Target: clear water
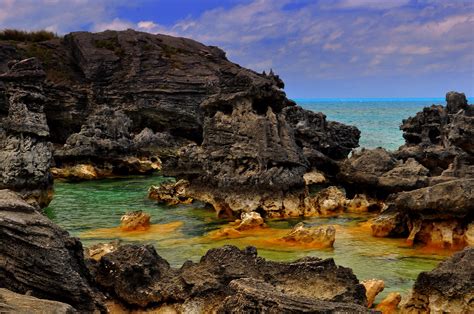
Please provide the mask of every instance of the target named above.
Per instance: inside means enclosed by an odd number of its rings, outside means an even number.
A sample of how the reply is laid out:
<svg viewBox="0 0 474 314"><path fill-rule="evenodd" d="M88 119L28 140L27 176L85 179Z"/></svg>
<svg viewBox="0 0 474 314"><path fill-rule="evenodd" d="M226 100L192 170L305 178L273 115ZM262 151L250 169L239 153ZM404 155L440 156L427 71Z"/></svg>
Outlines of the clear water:
<svg viewBox="0 0 474 314"><path fill-rule="evenodd" d="M338 121L350 125L357 126L361 132L360 146L370 148L383 147L390 150L395 150L404 143L402 133L399 129L403 119L413 116L425 107L434 104L446 105L444 98L408 98L366 99L362 98L356 99L335 99L295 99L298 105L310 110L318 112L323 112L329 120ZM469 99L470 104L474 99Z"/></svg>
<svg viewBox="0 0 474 314"><path fill-rule="evenodd" d="M151 177L131 177L124 179L110 179L77 183L56 182L54 199L46 211L50 218L75 236L80 237L85 246L100 242L105 242L117 239L133 243L149 243L155 246L158 253L175 266L180 266L186 260L197 261L208 249L226 244L233 244L242 248L248 245L253 245L257 247L261 256L272 260L289 261L309 255L323 258L332 257L340 265L352 268L359 279L379 278L385 280L386 288L379 298L392 291L407 292L412 286L419 272L432 269L451 252L429 252L406 247L402 239L383 239L371 237L369 229L363 224L370 216L352 216L348 215L330 218L312 218L304 220L309 224L331 224L336 226L337 231L334 249L314 249L287 245L274 241L286 234L300 219L268 221L269 228L256 232L250 232L239 238L215 238L216 229L228 226L228 221L216 218L214 211L199 204L180 206L169 206L159 205L147 198L147 190L150 185L157 184L166 179L159 176ZM151 214L154 227L146 232L123 232L119 230L120 218L125 212L132 210L143 210Z"/></svg>

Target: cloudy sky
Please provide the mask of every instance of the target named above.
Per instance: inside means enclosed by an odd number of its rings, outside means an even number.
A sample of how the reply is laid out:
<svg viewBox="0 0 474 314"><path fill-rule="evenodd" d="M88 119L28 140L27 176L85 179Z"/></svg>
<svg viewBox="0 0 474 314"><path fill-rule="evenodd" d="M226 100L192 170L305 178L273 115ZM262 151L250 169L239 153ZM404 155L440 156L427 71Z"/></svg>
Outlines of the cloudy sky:
<svg viewBox="0 0 474 314"><path fill-rule="evenodd" d="M258 71L272 69L284 79L288 95L295 98L348 97L442 97L448 89L462 91L474 97L474 0L292 0L40 0L0 0L0 28L16 28L28 30L47 29L62 34L77 30L98 31L109 29L121 30L129 28L154 33L163 33L192 38L206 44L219 46L225 50L230 60Z"/></svg>

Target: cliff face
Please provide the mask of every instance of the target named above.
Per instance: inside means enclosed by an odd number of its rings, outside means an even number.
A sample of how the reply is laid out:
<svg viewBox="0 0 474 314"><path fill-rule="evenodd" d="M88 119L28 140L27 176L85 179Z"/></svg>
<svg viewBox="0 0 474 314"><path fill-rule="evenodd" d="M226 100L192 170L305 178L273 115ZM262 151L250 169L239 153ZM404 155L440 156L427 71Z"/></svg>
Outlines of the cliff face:
<svg viewBox="0 0 474 314"><path fill-rule="evenodd" d="M284 85L278 76L261 74L243 68L227 60L223 51L215 47L209 47L188 39L142 33L130 30L121 32L110 31L94 34L82 32L68 34L64 38L38 43L0 43L0 51L5 57L0 63L1 70L8 60L34 55L43 62L46 74L44 111L51 141L54 145L54 161L57 166L91 163L99 167L111 168L111 172L123 174L128 172L123 165L126 158L133 156L148 158L160 157L164 161L163 173L188 179L193 187L205 188L206 193L218 189L225 194L272 193L284 193L304 186L303 174L313 167L327 171L334 170L334 160L345 158L352 148L357 147L360 132L355 128L327 121L324 115L307 112L287 99L282 89Z"/></svg>

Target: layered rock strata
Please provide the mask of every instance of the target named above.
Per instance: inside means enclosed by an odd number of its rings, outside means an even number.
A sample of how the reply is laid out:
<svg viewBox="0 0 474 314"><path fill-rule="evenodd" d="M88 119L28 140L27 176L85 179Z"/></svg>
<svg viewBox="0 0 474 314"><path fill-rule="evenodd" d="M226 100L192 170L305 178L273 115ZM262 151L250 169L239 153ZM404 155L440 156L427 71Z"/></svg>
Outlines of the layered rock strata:
<svg viewBox="0 0 474 314"><path fill-rule="evenodd" d="M0 96L4 101L0 103L0 189L8 188L16 191L31 203L42 207L48 204L51 199L52 179L50 172L50 167L52 160L51 146L48 140L50 134L44 110L45 99L42 83L45 77L45 73L35 57L11 64L7 72L0 75Z"/></svg>

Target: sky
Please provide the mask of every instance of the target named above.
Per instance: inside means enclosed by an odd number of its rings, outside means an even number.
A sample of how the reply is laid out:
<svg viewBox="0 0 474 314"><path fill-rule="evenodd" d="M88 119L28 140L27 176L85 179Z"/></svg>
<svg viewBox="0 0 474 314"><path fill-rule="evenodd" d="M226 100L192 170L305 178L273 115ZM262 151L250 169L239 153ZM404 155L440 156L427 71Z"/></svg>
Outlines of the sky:
<svg viewBox="0 0 474 314"><path fill-rule="evenodd" d="M216 45L225 50L229 60L259 72L271 69L285 81L285 90L290 98L411 97L443 97L447 91L456 90L474 97L474 0L234 0L8 0L0 0L0 28L14 28L26 30L48 29L61 35L74 31L93 31L133 29L153 33L160 33L191 38L209 45Z"/></svg>

